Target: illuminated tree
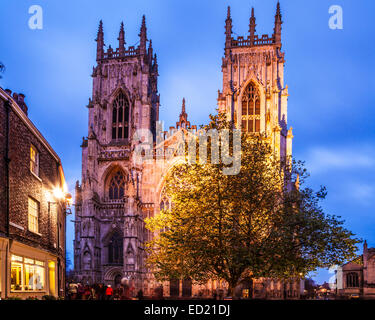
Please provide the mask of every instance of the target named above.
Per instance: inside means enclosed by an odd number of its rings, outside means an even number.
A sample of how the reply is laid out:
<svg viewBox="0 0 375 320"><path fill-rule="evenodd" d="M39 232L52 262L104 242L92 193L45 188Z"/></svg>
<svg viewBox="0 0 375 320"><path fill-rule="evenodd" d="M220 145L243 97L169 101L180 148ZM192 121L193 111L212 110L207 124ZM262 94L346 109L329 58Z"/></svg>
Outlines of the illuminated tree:
<svg viewBox="0 0 375 320"><path fill-rule="evenodd" d="M203 164L198 161L194 164L185 163L175 166L171 171L166 181L165 192L174 204L167 210L162 210L160 214L146 221L147 227L157 235L148 243L149 261L157 280L188 279L203 283L209 279L223 279L228 283L230 294L241 280L261 277L298 278L317 268L341 263L355 256L357 239L353 238L353 234L343 227L343 222L336 217L325 214L318 202L327 195L324 188L316 192L302 186L308 174L303 167L303 163L277 158L272 150L268 140L260 134L245 134L241 135L241 171L236 175L224 175L223 170L226 166L221 160L217 165L209 161ZM233 134L230 123L221 115L211 117L211 122L203 129L228 129ZM229 151L233 153L233 148L229 146ZM221 146L220 152L226 151ZM208 150L212 147L209 141Z"/></svg>

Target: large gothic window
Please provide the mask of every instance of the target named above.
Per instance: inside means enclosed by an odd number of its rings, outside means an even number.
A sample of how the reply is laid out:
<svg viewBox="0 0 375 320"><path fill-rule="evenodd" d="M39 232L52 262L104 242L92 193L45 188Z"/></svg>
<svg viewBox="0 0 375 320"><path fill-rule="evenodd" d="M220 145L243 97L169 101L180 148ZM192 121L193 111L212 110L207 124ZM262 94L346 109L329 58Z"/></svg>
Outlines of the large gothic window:
<svg viewBox="0 0 375 320"><path fill-rule="evenodd" d="M242 128L243 132L249 132L251 133L256 132L260 132L260 97L259 92L253 83L250 83L246 88L243 94L242 99Z"/></svg>
<svg viewBox="0 0 375 320"><path fill-rule="evenodd" d="M350 272L352 273L348 273L346 277L346 283L348 288L353 287L359 287L359 280L358 273Z"/></svg>
<svg viewBox="0 0 375 320"><path fill-rule="evenodd" d="M124 196L125 185L125 181L123 173L119 170L112 177L109 184L109 191L108 189L109 195L109 199L114 200L118 199L122 199Z"/></svg>
<svg viewBox="0 0 375 320"><path fill-rule="evenodd" d="M123 262L123 239L119 233L114 233L109 241L108 246L108 262L111 264L122 264Z"/></svg>
<svg viewBox="0 0 375 320"><path fill-rule="evenodd" d="M112 118L112 140L126 139L128 138L129 130L129 103L124 94L121 91L113 103Z"/></svg>

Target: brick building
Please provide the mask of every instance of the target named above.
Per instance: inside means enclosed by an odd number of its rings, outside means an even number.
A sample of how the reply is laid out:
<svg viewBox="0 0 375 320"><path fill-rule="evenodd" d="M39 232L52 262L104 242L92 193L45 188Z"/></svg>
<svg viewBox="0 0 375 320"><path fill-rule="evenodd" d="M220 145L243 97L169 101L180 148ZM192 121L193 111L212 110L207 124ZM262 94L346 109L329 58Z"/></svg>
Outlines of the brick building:
<svg viewBox="0 0 375 320"><path fill-rule="evenodd" d="M27 107L24 101L24 95L14 93L11 97L11 91L0 89L0 292L1 298L17 296L23 298L31 296L40 298L44 295L52 295L56 296L64 294L65 254L65 204L60 197L65 186L64 175L59 157L27 116Z"/></svg>

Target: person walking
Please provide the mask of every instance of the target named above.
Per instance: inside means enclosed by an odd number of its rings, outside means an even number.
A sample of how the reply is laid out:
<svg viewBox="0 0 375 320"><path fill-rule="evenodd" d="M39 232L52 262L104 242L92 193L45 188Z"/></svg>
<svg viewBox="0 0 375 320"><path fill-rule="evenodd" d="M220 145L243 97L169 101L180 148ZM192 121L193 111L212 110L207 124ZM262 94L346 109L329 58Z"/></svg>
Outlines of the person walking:
<svg viewBox="0 0 375 320"><path fill-rule="evenodd" d="M69 296L71 300L75 300L77 299L78 285L72 281L69 285Z"/></svg>
<svg viewBox="0 0 375 320"><path fill-rule="evenodd" d="M105 295L106 287L105 289L104 284L100 283L98 288L97 289L97 299L99 300L103 300L105 299Z"/></svg>
<svg viewBox="0 0 375 320"><path fill-rule="evenodd" d="M106 297L106 300L112 300L113 296L113 288L112 290L111 285L108 285L108 286L105 293Z"/></svg>
<svg viewBox="0 0 375 320"><path fill-rule="evenodd" d="M137 296L135 296L139 299L137 300L143 300L144 299L143 292L141 289L137 292Z"/></svg>

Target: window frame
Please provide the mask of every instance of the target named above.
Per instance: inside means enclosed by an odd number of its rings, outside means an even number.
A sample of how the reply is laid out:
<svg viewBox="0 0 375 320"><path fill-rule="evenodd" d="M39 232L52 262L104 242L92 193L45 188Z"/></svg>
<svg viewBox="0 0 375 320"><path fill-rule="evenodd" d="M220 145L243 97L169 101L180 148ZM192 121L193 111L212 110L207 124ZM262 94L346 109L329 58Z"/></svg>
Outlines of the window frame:
<svg viewBox="0 0 375 320"><path fill-rule="evenodd" d="M357 272L350 272L346 274L346 287L349 288L359 288L360 286L360 280L359 276Z"/></svg>
<svg viewBox="0 0 375 320"><path fill-rule="evenodd" d="M28 199L28 229L29 231L34 233L39 234L39 226L40 206L40 202L29 196ZM29 205L32 203L36 204L36 208ZM34 216L32 213L33 211L37 213ZM32 228L35 227L35 229Z"/></svg>
<svg viewBox="0 0 375 320"><path fill-rule="evenodd" d="M121 200L123 199L125 195L126 181L125 177L126 177L123 171L119 169L120 170L115 170L115 172L111 175L108 186L108 199L112 201L113 200Z"/></svg>
<svg viewBox="0 0 375 320"><path fill-rule="evenodd" d="M37 258L32 258L11 253L10 270L10 291L13 292L46 292L46 265L45 261L38 260ZM33 270L34 274L42 276L38 279L41 280L42 288L40 289L36 289L37 283L32 283L32 289L29 290L24 288L29 286L29 284L26 285L26 269ZM13 267L20 267L20 284L16 283L21 289L16 289L12 288L13 284L12 283L12 271ZM30 277L28 280L30 281ZM29 272L29 278L30 274Z"/></svg>
<svg viewBox="0 0 375 320"><path fill-rule="evenodd" d="M35 176L39 177L40 169L40 153L39 151L34 144L30 144L30 170Z"/></svg>
<svg viewBox="0 0 375 320"><path fill-rule="evenodd" d="M125 140L129 138L130 118L130 104L128 99L124 93L121 90L116 97L112 104L112 110L111 133L111 139L115 141L121 140Z"/></svg>
<svg viewBox="0 0 375 320"><path fill-rule="evenodd" d="M261 99L260 92L257 86L251 81L245 88L242 95L241 102L241 127L243 132L250 133L260 133L261 108Z"/></svg>

